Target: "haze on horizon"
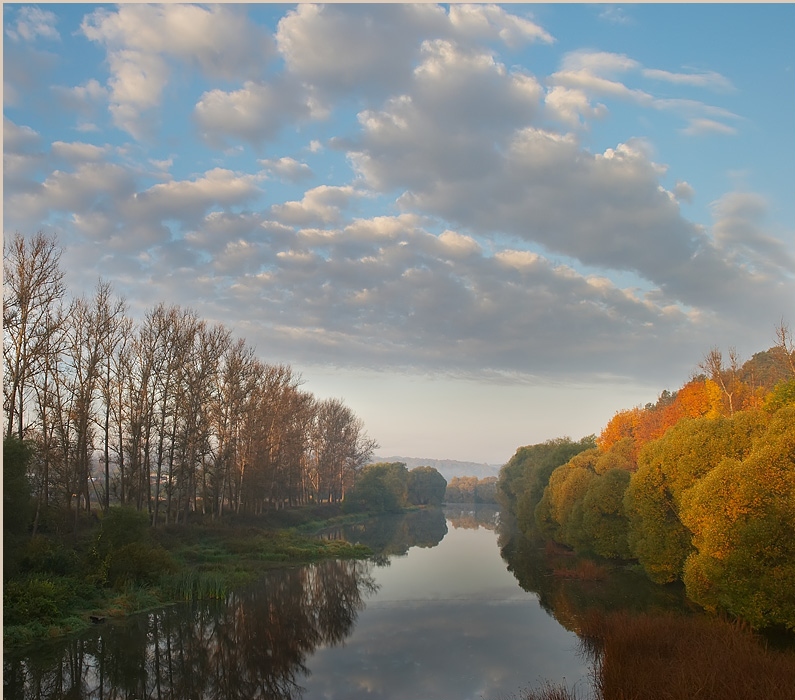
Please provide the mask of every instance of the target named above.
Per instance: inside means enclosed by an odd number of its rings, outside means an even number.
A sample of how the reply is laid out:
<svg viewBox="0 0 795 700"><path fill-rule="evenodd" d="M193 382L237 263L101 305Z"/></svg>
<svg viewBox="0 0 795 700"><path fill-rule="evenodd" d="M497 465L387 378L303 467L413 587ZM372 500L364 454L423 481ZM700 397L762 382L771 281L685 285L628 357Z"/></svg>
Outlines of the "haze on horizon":
<svg viewBox="0 0 795 700"><path fill-rule="evenodd" d="M795 324L795 94L793 86L795 9L792 4L562 5L251 4L77 5L4 4L3 231L58 235L70 294L90 293L101 275L138 318L159 302L182 305L244 337L266 362L291 364L315 396L343 398L381 445L376 453L503 464L518 446L565 435L597 434L616 411L655 400L662 390L681 387L710 347L736 347L743 360L772 345L777 323Z"/></svg>

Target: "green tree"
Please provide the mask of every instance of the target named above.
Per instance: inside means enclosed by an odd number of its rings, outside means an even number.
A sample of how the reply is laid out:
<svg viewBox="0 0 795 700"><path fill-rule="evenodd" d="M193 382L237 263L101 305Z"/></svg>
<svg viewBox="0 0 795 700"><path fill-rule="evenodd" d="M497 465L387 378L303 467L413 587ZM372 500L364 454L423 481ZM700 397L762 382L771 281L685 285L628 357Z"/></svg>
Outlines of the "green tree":
<svg viewBox="0 0 795 700"><path fill-rule="evenodd" d="M744 411L735 413L732 417L686 419L679 422L660 438L645 445L640 454L638 470L632 476L625 497L625 509L630 522L629 542L632 552L653 580L663 583L681 579L684 563L692 549L690 530L680 521L679 513L682 494L707 474L726 458L742 459L750 450L755 439L764 432L767 418L762 411Z"/></svg>
<svg viewBox="0 0 795 700"><path fill-rule="evenodd" d="M602 474L598 474L591 482L583 498L582 507L583 511L582 522L583 533L588 542L589 549L601 557L627 559L631 557L628 540L629 523L624 510L624 495L630 481L630 473L623 469L612 469Z"/></svg>
<svg viewBox="0 0 795 700"><path fill-rule="evenodd" d="M588 539L583 528L583 500L596 476L594 466L599 454L598 449L592 448L577 455L563 465L554 470L550 477L542 498L536 509L536 522L543 535L578 550L589 549Z"/></svg>
<svg viewBox="0 0 795 700"><path fill-rule="evenodd" d="M497 493L497 486L498 478L493 476L491 477L485 477L478 481L475 491L475 503L496 503Z"/></svg>
<svg viewBox="0 0 795 700"><path fill-rule="evenodd" d="M31 486L28 477L28 468L33 454L31 446L14 435L4 437L3 444L3 511L4 533L18 535L26 532L30 523L32 516Z"/></svg>
<svg viewBox="0 0 795 700"><path fill-rule="evenodd" d="M567 437L558 438L541 443L518 448L510 460L500 471L497 486L497 498L501 505L514 514L521 529L526 530L535 528L534 512L542 497L553 471L579 453L595 447L595 436L587 436L576 442Z"/></svg>
<svg viewBox="0 0 795 700"><path fill-rule="evenodd" d="M444 500L447 482L440 472L431 466L420 466L408 471L408 502L413 505L441 505Z"/></svg>
<svg viewBox="0 0 795 700"><path fill-rule="evenodd" d="M726 611L750 622L756 627L782 625L795 630L795 511L795 406L787 406L774 416L766 433L755 442L754 447L746 459L725 459L682 497L681 519L693 533L694 550L686 560L684 577L688 596L708 609Z"/></svg>
<svg viewBox="0 0 795 700"><path fill-rule="evenodd" d="M376 463L365 466L359 475L353 489L349 490L345 497L346 507L350 510L364 510L374 512L398 512L407 505L408 482L408 471L404 463L397 462L393 463Z"/></svg>

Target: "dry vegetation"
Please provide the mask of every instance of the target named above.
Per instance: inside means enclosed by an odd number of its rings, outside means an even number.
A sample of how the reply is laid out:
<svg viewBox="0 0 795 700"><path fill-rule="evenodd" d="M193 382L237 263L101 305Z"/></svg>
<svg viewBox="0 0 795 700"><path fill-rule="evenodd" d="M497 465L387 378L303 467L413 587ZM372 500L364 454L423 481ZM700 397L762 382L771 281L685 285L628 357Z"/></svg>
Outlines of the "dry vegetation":
<svg viewBox="0 0 795 700"><path fill-rule="evenodd" d="M593 698L601 700L795 700L795 652L772 649L745 624L700 616L684 616L672 614L633 614L621 612L611 614L593 613L583 620L580 632L584 650L593 660ZM567 688L547 683L524 694L523 700L577 700L578 694Z"/></svg>

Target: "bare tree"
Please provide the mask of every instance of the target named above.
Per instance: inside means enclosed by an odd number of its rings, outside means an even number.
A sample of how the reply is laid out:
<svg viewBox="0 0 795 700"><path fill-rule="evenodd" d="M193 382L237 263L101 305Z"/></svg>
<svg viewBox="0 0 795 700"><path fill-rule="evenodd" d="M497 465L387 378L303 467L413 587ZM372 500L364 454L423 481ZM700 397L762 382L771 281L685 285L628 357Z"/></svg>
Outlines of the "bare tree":
<svg viewBox="0 0 795 700"><path fill-rule="evenodd" d="M110 284L99 279L92 300L81 298L74 303L67 332L68 341L65 352L66 364L61 379L69 398L67 420L71 424L74 438L73 468L74 480L74 494L76 498L75 523L77 527L80 509L80 500L84 499L86 512L91 512L92 469L91 464L94 451L94 427L102 424L96 402L100 394L103 367L109 347L109 339L114 336L124 309L124 302L113 299Z"/></svg>
<svg viewBox="0 0 795 700"><path fill-rule="evenodd" d="M104 409L101 426L103 437L103 463L104 481L103 508L106 513L110 505L110 456L112 448L111 443L111 423L113 422L118 441L115 448L118 463L122 465L124 457L123 444L124 425L126 421L125 406L123 399L123 377L127 368L128 356L128 347L132 341L133 320L124 315L125 307L123 300L119 300L114 308L110 309L104 334L100 339L103 346L104 362L100 391Z"/></svg>
<svg viewBox="0 0 795 700"><path fill-rule="evenodd" d="M355 416L354 412L339 399L325 399L318 404L314 429L313 443L315 479L318 500L339 501L343 499L346 491L354 483L357 473L370 460L377 445L375 441L367 437L361 420Z"/></svg>
<svg viewBox="0 0 795 700"><path fill-rule="evenodd" d="M776 345L786 364L792 377L795 377L795 340L787 324L782 319L780 323L775 329Z"/></svg>
<svg viewBox="0 0 795 700"><path fill-rule="evenodd" d="M704 357L699 366L713 382L719 385L724 395L729 415L733 415L735 410L734 399L740 382L739 378L740 362L738 353L734 347L729 348L729 365L724 368L722 351L714 346Z"/></svg>
<svg viewBox="0 0 795 700"><path fill-rule="evenodd" d="M10 436L15 432L20 439L25 437L26 401L32 385L34 372L48 363L47 356L50 346L50 339L62 317L56 310L64 296L63 273L60 267L60 251L55 238L40 232L28 241L17 232L4 246L3 345L4 367L4 408L7 419L6 434Z"/></svg>

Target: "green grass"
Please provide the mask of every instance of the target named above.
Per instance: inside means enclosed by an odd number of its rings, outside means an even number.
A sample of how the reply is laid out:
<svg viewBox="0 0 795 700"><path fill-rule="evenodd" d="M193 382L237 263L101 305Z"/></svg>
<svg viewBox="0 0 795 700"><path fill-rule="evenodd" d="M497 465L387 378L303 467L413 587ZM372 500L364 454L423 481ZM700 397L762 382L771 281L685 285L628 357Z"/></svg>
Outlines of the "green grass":
<svg viewBox="0 0 795 700"><path fill-rule="evenodd" d="M305 564L329 558L365 558L373 554L369 548L337 540L323 540L312 536L319 528L363 518L345 515L338 506L313 506L271 513L261 519L229 517L223 522L206 521L188 525L170 525L147 532L147 541L136 543L138 558L124 570L124 580L110 580L107 561L93 553L88 539L76 549L65 543L38 538L31 543L31 554L11 576L4 581L4 644L8 647L24 646L39 640L76 631L89 625L89 616L119 617L182 601L224 597L237 588L257 579L270 569L287 565ZM168 565L154 578L145 567L150 550Z"/></svg>

